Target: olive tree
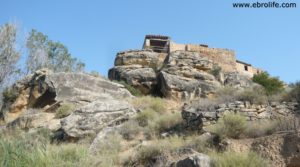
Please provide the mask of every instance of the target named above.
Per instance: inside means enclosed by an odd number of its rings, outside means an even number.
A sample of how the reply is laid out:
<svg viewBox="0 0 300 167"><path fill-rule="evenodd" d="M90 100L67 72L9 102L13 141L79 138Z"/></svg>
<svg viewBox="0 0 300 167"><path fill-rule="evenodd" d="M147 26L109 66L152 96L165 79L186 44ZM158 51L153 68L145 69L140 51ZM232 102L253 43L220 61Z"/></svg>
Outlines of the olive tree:
<svg viewBox="0 0 300 167"><path fill-rule="evenodd" d="M42 33L37 31L38 30L33 30L29 33L29 37L27 39L26 45L28 49L29 53L26 63L28 73L31 73L39 69L44 68L48 68L55 72L76 72L83 71L84 69L85 64L75 58L72 57L68 50L66 46L59 42L55 42L51 40L49 40L47 36Z"/></svg>

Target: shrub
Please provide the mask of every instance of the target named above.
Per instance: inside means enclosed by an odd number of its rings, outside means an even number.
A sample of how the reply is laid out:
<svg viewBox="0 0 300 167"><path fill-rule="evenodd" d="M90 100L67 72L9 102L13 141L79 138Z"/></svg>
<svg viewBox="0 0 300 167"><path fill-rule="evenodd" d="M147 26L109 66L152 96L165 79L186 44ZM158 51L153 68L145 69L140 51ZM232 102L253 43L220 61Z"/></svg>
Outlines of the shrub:
<svg viewBox="0 0 300 167"><path fill-rule="evenodd" d="M239 114L235 113L226 113L221 120L218 121L214 129L212 130L214 131L221 137L239 138L245 131L247 127L247 122L245 117Z"/></svg>
<svg viewBox="0 0 300 167"><path fill-rule="evenodd" d="M186 141L182 138L177 136L173 136L168 138L159 140L155 140L150 143L146 145L141 146L137 152L132 159L140 164L148 165L153 163L158 158L161 156L165 155L178 151L178 150L186 145Z"/></svg>
<svg viewBox="0 0 300 167"><path fill-rule="evenodd" d="M260 86L254 86L246 89L240 90L236 90L235 88L231 87L227 87L221 88L217 90L216 95L215 103L225 103L232 102L237 100L244 101L248 101L252 103L259 104L264 104L268 102L268 98L265 89Z"/></svg>
<svg viewBox="0 0 300 167"><path fill-rule="evenodd" d="M137 119L138 124L143 127L147 126L149 121L153 121L154 119L158 117L158 113L152 109L150 108L148 108L144 110L140 112L139 112L135 118L136 121Z"/></svg>
<svg viewBox="0 0 300 167"><path fill-rule="evenodd" d="M248 101L252 103L253 104L266 104L268 101L268 97L266 95L265 90L260 87L251 87L253 88L246 89L242 91L238 92L236 96L237 96L236 99L242 101Z"/></svg>
<svg viewBox="0 0 300 167"><path fill-rule="evenodd" d="M211 157L213 158L213 162L212 166L215 167L264 167L268 166L268 165L267 161L260 157L260 156L253 152L240 153L230 152L224 152L226 153L222 153L212 154Z"/></svg>
<svg viewBox="0 0 300 167"><path fill-rule="evenodd" d="M124 81L113 81L124 86L132 95L137 96L142 96L143 95L141 91L135 88Z"/></svg>
<svg viewBox="0 0 300 167"><path fill-rule="evenodd" d="M55 118L63 118L69 115L73 112L74 106L73 106L70 104L64 104L60 106L57 110L55 114Z"/></svg>
<svg viewBox="0 0 300 167"><path fill-rule="evenodd" d="M156 112L161 114L166 112L167 111L166 106L166 100L163 99L158 97L144 96L132 100L132 103L134 107L140 109L140 110L151 109L155 111Z"/></svg>
<svg viewBox="0 0 300 167"><path fill-rule="evenodd" d="M219 76L221 71L222 71L222 68L215 64L214 66L213 64L213 68L208 72L211 74L216 77L218 77Z"/></svg>
<svg viewBox="0 0 300 167"><path fill-rule="evenodd" d="M257 137L261 137L266 135L270 135L274 133L275 132L278 125L278 121L274 120L257 120L259 121L254 121L248 122L247 128L246 128L245 132L245 136L254 138Z"/></svg>
<svg viewBox="0 0 300 167"><path fill-rule="evenodd" d="M300 102L300 81L297 82L290 85L291 89L292 88L287 95L287 98L286 99L290 101L294 100L298 102L299 104Z"/></svg>
<svg viewBox="0 0 300 167"><path fill-rule="evenodd" d="M157 132L161 132L159 133L173 129L180 125L182 122L181 114L178 112L176 113L161 115L158 119L157 121L156 119L157 128Z"/></svg>
<svg viewBox="0 0 300 167"><path fill-rule="evenodd" d="M119 157L119 153L121 150L122 146L121 144L122 136L116 133L111 133L98 144L97 148L98 152L97 152L95 157L96 163L97 164L93 166L109 167L107 166L121 166L119 165L118 165Z"/></svg>
<svg viewBox="0 0 300 167"><path fill-rule="evenodd" d="M135 139L133 138L137 136L136 135L141 131L141 127L140 129L138 122L134 120L130 120L126 122L122 125L122 126L120 130L120 134L122 135L124 139L129 140Z"/></svg>
<svg viewBox="0 0 300 167"><path fill-rule="evenodd" d="M265 88L266 92L268 95L275 94L284 90L284 83L276 77L272 77L266 72L262 72L264 73L256 74L253 77L253 81L261 85Z"/></svg>
<svg viewBox="0 0 300 167"><path fill-rule="evenodd" d="M14 90L11 88L7 88L3 91L2 95L3 97L3 102L6 103L12 103L16 100L19 95L19 93L15 90Z"/></svg>

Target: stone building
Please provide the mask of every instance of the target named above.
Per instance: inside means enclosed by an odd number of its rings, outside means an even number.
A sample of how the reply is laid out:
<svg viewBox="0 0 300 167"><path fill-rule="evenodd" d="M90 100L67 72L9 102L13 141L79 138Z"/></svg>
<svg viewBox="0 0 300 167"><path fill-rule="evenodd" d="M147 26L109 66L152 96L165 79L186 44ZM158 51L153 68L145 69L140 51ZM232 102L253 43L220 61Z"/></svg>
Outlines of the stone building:
<svg viewBox="0 0 300 167"><path fill-rule="evenodd" d="M220 66L224 72L238 72L247 76L251 77L255 74L262 72L262 70L254 67L251 64L240 61L236 59L235 53L233 50L216 48L209 48L208 45L198 44L178 44L171 40L171 38L167 36L157 35L146 35L144 40L143 49L150 49L163 55L167 56L168 53L175 51L191 51L198 52L202 55L212 60L212 61Z"/></svg>

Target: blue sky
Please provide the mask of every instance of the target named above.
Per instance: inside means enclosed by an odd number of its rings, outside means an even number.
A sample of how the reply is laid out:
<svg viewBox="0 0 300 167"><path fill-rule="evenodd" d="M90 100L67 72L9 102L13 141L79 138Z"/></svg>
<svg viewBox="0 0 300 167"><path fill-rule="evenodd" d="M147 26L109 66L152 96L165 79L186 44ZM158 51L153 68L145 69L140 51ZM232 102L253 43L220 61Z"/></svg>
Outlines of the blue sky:
<svg viewBox="0 0 300 167"><path fill-rule="evenodd" d="M277 76L287 82L293 82L300 79L300 54L300 2L295 1L299 7L292 9L242 9L232 8L232 2L238 2L238 0L162 0L111 0L107 1L91 0L0 0L1 7L0 14L0 25L10 21L17 21L24 32L34 28L48 35L50 39L61 42L67 46L72 55L82 60L87 66L87 71L95 70L106 76L109 68L113 66L115 56L118 51L133 49L141 49L144 36L148 34L158 34L171 36L176 43L203 43L213 47L234 49L238 59L248 62L255 66L265 69L272 75ZM246 2L257 2L252 0Z"/></svg>

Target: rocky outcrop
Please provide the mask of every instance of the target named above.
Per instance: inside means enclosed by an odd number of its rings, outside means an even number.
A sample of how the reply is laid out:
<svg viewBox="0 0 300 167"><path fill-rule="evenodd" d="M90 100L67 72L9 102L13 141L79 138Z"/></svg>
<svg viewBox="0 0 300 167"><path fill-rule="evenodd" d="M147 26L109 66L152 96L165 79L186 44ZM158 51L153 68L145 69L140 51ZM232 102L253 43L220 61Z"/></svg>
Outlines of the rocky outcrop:
<svg viewBox="0 0 300 167"><path fill-rule="evenodd" d="M256 86L259 84L254 83L249 76L243 75L239 74L241 73L235 72L231 72L233 73L229 73L225 75L224 85L227 86L233 87L239 89L247 88Z"/></svg>
<svg viewBox="0 0 300 167"><path fill-rule="evenodd" d="M138 65L133 65L131 66L117 66L112 69L110 69L109 74L109 78L115 80L120 81L124 81L128 84L139 90L144 94L150 94L154 92L157 84L156 75L155 71L151 68L143 68L142 66Z"/></svg>
<svg viewBox="0 0 300 167"><path fill-rule="evenodd" d="M212 61L202 56L198 52L182 51L177 51L169 53L168 55L163 53L158 53L146 50L135 51L131 51L118 53L115 62L115 67L109 70L109 78L112 80L124 81L139 90L145 95L152 94L161 95L168 98L179 99L185 99L187 100L199 97L206 97L214 93L216 89L220 87L221 83L212 75L209 73L212 69L214 65Z"/></svg>
<svg viewBox="0 0 300 167"><path fill-rule="evenodd" d="M4 106L1 110L3 116L2 119L6 122L8 127L16 127L24 129L42 127L50 129L54 131L60 128L67 136L74 138L80 138L86 135L96 135L103 127L118 124L127 119L130 115L134 113L134 109L126 102L122 99L132 97L132 96L122 85L111 82L108 80L100 77L96 77L82 73L52 73L47 70L39 70L34 74L26 77L12 86L11 91L16 92L18 96L13 100ZM66 104L71 105L71 114L65 118L57 118L56 113L59 107Z"/></svg>
<svg viewBox="0 0 300 167"><path fill-rule="evenodd" d="M124 52L119 52L116 57L114 65L116 66L109 70L108 75L109 79L114 80L120 81L124 81L128 84L139 90L144 94L152 94L155 90L157 83L156 76L156 72L162 65L165 55L154 52L150 50L131 50Z"/></svg>
<svg viewBox="0 0 300 167"><path fill-rule="evenodd" d="M159 83L160 90L165 97L179 99L193 99L199 97L206 97L214 93L215 90L221 86L214 76L209 73L213 66L213 62L205 57L201 56L198 52L176 51L169 54L165 61L165 65L160 74L159 75Z"/></svg>
<svg viewBox="0 0 300 167"><path fill-rule="evenodd" d="M135 113L134 110L127 102L113 99L114 98L104 98L106 99L97 100L86 105L80 108L75 110L72 114L65 118L61 120L62 129L69 137L76 138L82 138L86 136L96 136L99 131L108 126L113 126L118 125L127 120Z"/></svg>
<svg viewBox="0 0 300 167"><path fill-rule="evenodd" d="M201 129L203 125L214 123L221 117L226 113L231 112L235 113L239 113L245 116L250 121L261 119L270 119L282 116L288 116L299 112L298 103L294 102L285 102L281 103L275 102L268 104L252 104L248 101L242 102L244 101L235 101L235 102L219 104L211 105L208 107L206 106L204 107L200 105L196 106L194 105L190 105L184 104L182 111L182 118L185 120L187 127L194 129Z"/></svg>

